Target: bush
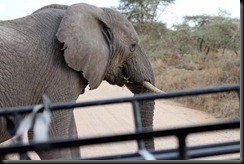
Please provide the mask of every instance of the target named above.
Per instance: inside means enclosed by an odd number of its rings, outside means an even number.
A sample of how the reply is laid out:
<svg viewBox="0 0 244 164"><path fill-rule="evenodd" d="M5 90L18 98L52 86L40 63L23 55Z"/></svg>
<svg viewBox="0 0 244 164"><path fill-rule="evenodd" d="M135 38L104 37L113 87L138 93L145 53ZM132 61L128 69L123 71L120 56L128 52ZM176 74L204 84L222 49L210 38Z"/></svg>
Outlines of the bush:
<svg viewBox="0 0 244 164"><path fill-rule="evenodd" d="M165 24L161 23L147 23L135 25L135 28L139 35L142 43L148 55L152 65L155 76L156 86L165 91L183 90L197 88L230 84L240 84L240 52L240 40L236 39L240 36L238 29L240 22L239 20L224 17L196 16L194 17L185 17L186 21L181 24L174 26L174 29L167 29ZM237 95L232 93L230 94L224 93L222 94L218 94L190 97L174 99L174 100L185 104L190 107L212 113L217 117L240 117L240 111ZM189 25L190 20L197 22L193 27Z"/></svg>

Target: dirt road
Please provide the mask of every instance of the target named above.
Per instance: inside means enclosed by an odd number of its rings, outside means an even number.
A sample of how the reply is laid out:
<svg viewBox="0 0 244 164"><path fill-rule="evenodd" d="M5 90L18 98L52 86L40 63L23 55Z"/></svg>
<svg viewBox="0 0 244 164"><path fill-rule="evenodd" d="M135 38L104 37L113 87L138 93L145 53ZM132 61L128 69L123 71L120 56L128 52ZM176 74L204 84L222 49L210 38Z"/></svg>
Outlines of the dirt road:
<svg viewBox="0 0 244 164"><path fill-rule="evenodd" d="M78 123L78 129L80 137L85 137L98 136L112 134L117 134L125 132L132 132L134 128L132 110L130 104L119 104L117 105L109 105L98 107L87 108L75 111L76 115L76 120ZM196 125L198 124L215 122L220 120L215 118L209 114L201 111L187 108L180 104L167 100L157 100L155 106L154 129L164 129L182 127L190 125ZM217 143L226 141L239 140L240 138L240 130L225 130L223 131L219 131L208 133L203 133L196 135L189 135L186 143L190 146L211 143ZM100 146L93 146L81 148L81 153L83 157L88 157L108 155L135 152L136 150L136 142L124 142L119 144L118 143L114 144ZM97 99L115 98L120 97L132 96L132 94L126 87L122 88L110 85L104 81L103 83L98 89L90 91L86 89L86 94L80 96L78 101L85 101ZM170 137L166 138L156 138L155 145L156 150L171 148L176 148L178 144L176 138ZM220 156L212 159L222 159L222 157ZM234 155L233 157L238 157L238 155Z"/></svg>
<svg viewBox="0 0 244 164"><path fill-rule="evenodd" d="M127 104L107 105L96 107L90 107L75 110L76 121L77 123L79 135L81 138L115 134L134 131L133 117L132 112L131 105L126 103ZM180 104L167 100L157 100L155 106L154 129L164 129L182 127L190 125L196 125L204 123L210 123L221 120L201 111L187 108ZM81 147L81 153L82 157L89 157L120 154L125 153L131 153L136 151L136 142L126 142L111 144L106 144ZM214 143L218 143L226 141L231 141L240 140L240 129L235 130L227 130L191 135L187 136L187 145L189 146ZM80 96L77 101L84 101L131 96L132 94L128 89L110 85L106 82L103 82L99 88L91 91L87 88L85 94ZM178 144L177 139L173 137L155 138L155 146L156 150L168 149L169 148L176 148ZM221 159L240 158L240 154L235 154L231 155L227 155L215 157L210 157L207 159ZM38 156L32 154L33 159L38 159Z"/></svg>

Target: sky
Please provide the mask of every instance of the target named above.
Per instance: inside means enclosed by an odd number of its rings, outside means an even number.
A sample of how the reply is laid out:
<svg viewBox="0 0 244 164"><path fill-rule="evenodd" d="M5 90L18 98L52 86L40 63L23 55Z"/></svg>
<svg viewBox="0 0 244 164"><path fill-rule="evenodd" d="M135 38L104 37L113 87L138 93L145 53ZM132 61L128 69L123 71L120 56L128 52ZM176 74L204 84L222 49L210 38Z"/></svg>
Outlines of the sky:
<svg viewBox="0 0 244 164"><path fill-rule="evenodd" d="M159 19L160 22L166 23L169 28L174 24L177 24L182 22L184 16L199 15L217 15L219 10L219 9L224 10L231 14L231 17L240 19L240 0L176 0L175 3L168 6ZM25 16L30 14L36 10L46 5L55 3L60 4L70 5L76 3L82 3L82 2L94 5L100 7L109 7L113 6L114 7L118 6L119 0L0 0L0 20L6 20L13 19Z"/></svg>

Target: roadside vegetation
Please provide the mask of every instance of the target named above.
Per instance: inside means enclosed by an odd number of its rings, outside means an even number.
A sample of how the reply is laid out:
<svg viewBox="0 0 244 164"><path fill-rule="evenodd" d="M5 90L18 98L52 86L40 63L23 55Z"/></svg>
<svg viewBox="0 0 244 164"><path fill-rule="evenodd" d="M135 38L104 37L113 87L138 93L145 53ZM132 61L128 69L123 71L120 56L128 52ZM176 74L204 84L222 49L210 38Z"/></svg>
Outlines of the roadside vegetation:
<svg viewBox="0 0 244 164"><path fill-rule="evenodd" d="M160 0L150 1L146 0L142 1L138 0L122 0L118 8L130 19L139 35L142 43L152 64L156 80L156 86L166 92L179 90L183 90L232 84L240 84L240 19L230 18L230 14L220 9L218 15L213 16L205 15L185 16L184 21L180 24L175 25L171 28L167 28L166 24L161 22L157 21L158 14L163 11L166 7L174 2L174 0ZM186 106L212 113L214 116L222 118L231 117L240 117L240 106L237 93L222 93L200 96L188 97L173 99L176 101L186 105Z"/></svg>

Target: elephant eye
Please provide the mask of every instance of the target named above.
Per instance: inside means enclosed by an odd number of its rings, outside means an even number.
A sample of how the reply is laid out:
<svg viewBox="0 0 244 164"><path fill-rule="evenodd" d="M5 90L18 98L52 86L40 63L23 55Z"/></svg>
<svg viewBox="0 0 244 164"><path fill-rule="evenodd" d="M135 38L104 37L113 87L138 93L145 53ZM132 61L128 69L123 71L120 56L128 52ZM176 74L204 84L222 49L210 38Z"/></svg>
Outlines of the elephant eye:
<svg viewBox="0 0 244 164"><path fill-rule="evenodd" d="M133 52L135 51L136 47L136 42L133 42L130 47L130 51Z"/></svg>

